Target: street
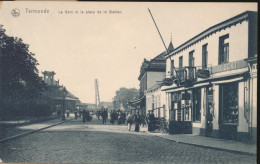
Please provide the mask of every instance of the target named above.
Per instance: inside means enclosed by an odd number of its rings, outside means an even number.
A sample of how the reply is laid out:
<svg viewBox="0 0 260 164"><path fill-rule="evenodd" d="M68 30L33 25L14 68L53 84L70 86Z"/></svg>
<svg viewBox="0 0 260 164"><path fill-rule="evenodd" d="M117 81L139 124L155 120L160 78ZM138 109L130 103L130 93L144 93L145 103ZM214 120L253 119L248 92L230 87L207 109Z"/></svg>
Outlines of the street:
<svg viewBox="0 0 260 164"><path fill-rule="evenodd" d="M218 150L210 149L194 146L178 143L157 137L148 133L128 131L126 125L109 125L111 124L102 125L101 120L95 120L84 124L79 120L73 120L63 124L38 132L3 143L0 146L0 159L4 162L26 163L30 162L43 163L256 163L256 157L238 154Z"/></svg>

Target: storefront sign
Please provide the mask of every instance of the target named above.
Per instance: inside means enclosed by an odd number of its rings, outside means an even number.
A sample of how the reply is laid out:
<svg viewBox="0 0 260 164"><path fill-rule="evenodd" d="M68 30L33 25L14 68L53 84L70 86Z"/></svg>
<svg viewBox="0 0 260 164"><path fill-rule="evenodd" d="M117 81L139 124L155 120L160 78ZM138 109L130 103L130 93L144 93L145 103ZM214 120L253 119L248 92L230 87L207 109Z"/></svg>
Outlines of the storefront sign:
<svg viewBox="0 0 260 164"><path fill-rule="evenodd" d="M212 74L221 72L233 70L247 67L248 65L246 61L245 60L241 60L239 61L238 61L227 63L212 67Z"/></svg>
<svg viewBox="0 0 260 164"><path fill-rule="evenodd" d="M204 70L200 69L198 70L197 71L197 77L200 78L207 78L211 75L210 74L209 70Z"/></svg>
<svg viewBox="0 0 260 164"><path fill-rule="evenodd" d="M165 78L163 81L163 85L167 86L171 86L173 84L173 80L170 78Z"/></svg>

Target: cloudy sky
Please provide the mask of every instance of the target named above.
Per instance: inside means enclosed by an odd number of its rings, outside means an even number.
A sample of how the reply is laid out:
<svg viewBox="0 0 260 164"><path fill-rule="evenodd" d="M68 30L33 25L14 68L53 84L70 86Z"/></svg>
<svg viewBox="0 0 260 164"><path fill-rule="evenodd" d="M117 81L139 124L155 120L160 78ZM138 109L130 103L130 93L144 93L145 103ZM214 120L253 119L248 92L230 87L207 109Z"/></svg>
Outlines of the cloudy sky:
<svg viewBox="0 0 260 164"><path fill-rule="evenodd" d="M98 79L99 83L99 92L101 101L111 101L116 91L121 87L134 88L139 88L139 83L138 78L140 71L140 67L144 58L150 59L154 57L165 50L161 40L148 11L150 9L166 44L168 47L172 33L172 40L174 47L177 47L189 39L210 27L214 25L239 14L247 10L257 11L257 3L175 3L171 2L157 3L145 2L141 3L133 2L31 2L22 1L24 2L0 2L0 24L3 24L8 35L22 38L24 42L30 45L30 51L34 53L39 63L38 71L56 71L55 80L59 79L61 84L65 85L67 89L79 97L82 102L95 103L95 90L94 79ZM13 17L11 11L15 8L20 11L19 17ZM47 13L34 13L34 10L46 10L50 11ZM74 13L66 14L66 10ZM95 12L95 14L90 14L90 11ZM109 11L114 11L114 13L109 13Z"/></svg>

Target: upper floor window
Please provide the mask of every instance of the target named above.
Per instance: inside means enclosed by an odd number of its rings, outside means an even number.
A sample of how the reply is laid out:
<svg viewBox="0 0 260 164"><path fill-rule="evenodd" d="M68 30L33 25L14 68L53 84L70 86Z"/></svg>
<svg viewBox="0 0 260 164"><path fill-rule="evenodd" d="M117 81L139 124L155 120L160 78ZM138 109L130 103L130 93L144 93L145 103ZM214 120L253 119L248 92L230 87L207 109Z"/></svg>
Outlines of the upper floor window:
<svg viewBox="0 0 260 164"><path fill-rule="evenodd" d="M228 34L226 35L225 35L219 38L219 64L221 64L229 62L229 41L228 43L229 34Z"/></svg>
<svg viewBox="0 0 260 164"><path fill-rule="evenodd" d="M173 76L174 72L174 60L171 60L171 76Z"/></svg>
<svg viewBox="0 0 260 164"><path fill-rule="evenodd" d="M204 44L202 47L202 69L206 69L208 64L208 56L207 45L209 44Z"/></svg>
<svg viewBox="0 0 260 164"><path fill-rule="evenodd" d="M180 56L179 59L179 68L182 68L183 66L183 56Z"/></svg>
<svg viewBox="0 0 260 164"><path fill-rule="evenodd" d="M194 55L194 50L190 52L189 53L189 67L194 67L194 60L193 53Z"/></svg>

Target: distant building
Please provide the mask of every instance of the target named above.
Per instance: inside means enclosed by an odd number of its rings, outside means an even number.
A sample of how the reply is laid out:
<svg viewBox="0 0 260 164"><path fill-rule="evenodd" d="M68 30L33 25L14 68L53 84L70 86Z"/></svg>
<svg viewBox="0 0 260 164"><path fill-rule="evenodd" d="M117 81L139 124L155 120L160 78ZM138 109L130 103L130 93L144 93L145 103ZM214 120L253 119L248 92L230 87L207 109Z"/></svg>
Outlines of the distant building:
<svg viewBox="0 0 260 164"><path fill-rule="evenodd" d="M83 103L78 100L76 103L76 107L80 110L87 109L85 110L94 111L92 112L96 111L96 105L95 104L87 103Z"/></svg>
<svg viewBox="0 0 260 164"><path fill-rule="evenodd" d="M109 111L113 110L113 103L111 102L105 102L103 101L99 104L99 108L103 108L102 107L109 109L107 110Z"/></svg>
<svg viewBox="0 0 260 164"><path fill-rule="evenodd" d="M63 103L64 100L65 102L65 110L68 110L73 111L76 107L76 100L78 100L78 98L69 91L67 90L65 94L63 90L64 86L59 85L59 80L57 81L54 80L55 71L45 71L43 73L42 71L43 77L43 79L47 85L47 90L41 95L43 95L41 99L39 99L39 102L44 103L46 103L50 105L53 111L57 111L58 109L62 109Z"/></svg>

